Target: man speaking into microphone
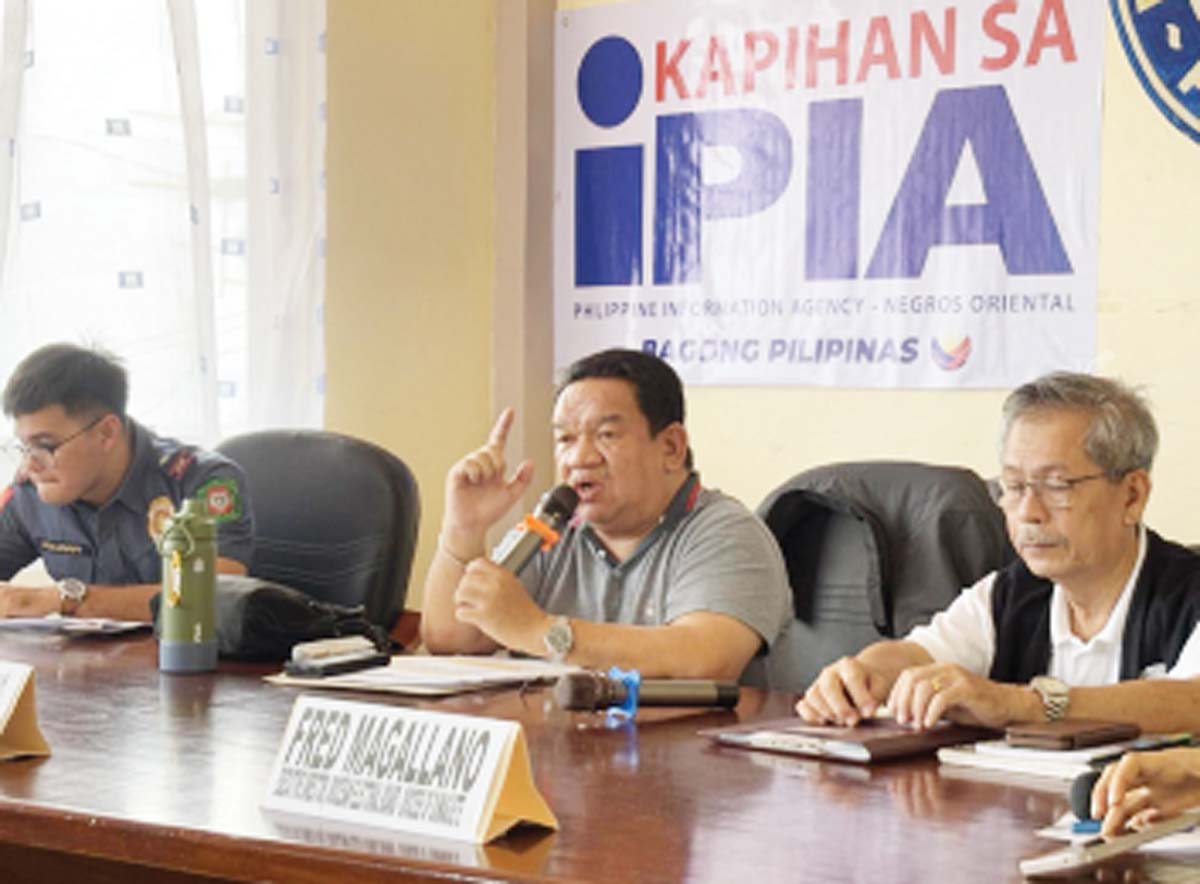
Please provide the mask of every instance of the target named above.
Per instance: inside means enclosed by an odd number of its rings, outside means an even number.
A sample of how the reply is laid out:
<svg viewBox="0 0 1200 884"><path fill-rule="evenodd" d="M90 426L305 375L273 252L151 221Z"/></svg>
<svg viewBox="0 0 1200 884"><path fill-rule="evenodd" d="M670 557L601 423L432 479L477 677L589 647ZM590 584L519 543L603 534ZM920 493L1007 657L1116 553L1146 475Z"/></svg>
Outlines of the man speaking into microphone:
<svg viewBox="0 0 1200 884"><path fill-rule="evenodd" d="M558 480L579 495L575 514L556 545L535 555L517 576L485 557L485 533L516 504L533 480L533 464L525 460L509 475L504 450L514 412L504 410L485 445L456 462L447 475L445 508L438 549L427 575L420 634L433 653L484 653L500 647L592 668L620 665L652 678L738 679L754 658L766 650L792 617L785 565L768 529L738 501L700 485L685 429L682 385L674 371L655 356L631 350L607 350L581 359L568 368L556 395L553 423Z"/></svg>

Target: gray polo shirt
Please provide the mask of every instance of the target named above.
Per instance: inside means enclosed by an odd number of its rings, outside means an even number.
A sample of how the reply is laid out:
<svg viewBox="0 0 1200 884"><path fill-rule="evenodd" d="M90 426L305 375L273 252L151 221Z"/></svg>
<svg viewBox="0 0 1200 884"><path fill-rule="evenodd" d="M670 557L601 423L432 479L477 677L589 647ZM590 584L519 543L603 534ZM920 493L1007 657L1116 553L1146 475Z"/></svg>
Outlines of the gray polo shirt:
<svg viewBox="0 0 1200 884"><path fill-rule="evenodd" d="M698 473L691 474L654 528L627 560L617 561L587 524L572 524L550 552L538 552L520 578L536 602L546 611L590 621L642 625L664 625L692 612L707 611L732 616L761 636L765 651L792 618L791 597L785 566L776 542L764 524L738 501L717 491L700 488Z"/></svg>
<svg viewBox="0 0 1200 884"><path fill-rule="evenodd" d="M127 417L132 447L131 463L120 488L111 500L99 508L81 501L61 507L43 503L30 481L0 491L0 580L7 579L40 556L53 579L74 577L90 584L158 583L161 578L161 559L151 530L161 530L161 521L187 497L200 497L218 525L218 555L248 564L253 544L253 521L241 468L225 457L159 437Z"/></svg>

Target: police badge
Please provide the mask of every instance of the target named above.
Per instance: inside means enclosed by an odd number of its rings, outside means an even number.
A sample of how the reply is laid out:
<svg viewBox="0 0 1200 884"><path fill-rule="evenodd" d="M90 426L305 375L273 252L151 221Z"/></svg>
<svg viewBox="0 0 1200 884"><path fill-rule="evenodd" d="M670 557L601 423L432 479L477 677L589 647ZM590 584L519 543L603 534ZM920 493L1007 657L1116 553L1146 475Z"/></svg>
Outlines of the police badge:
<svg viewBox="0 0 1200 884"><path fill-rule="evenodd" d="M166 522L174 514L174 508L169 497L164 495L154 498L150 503L147 510L147 532L157 545L161 538Z"/></svg>

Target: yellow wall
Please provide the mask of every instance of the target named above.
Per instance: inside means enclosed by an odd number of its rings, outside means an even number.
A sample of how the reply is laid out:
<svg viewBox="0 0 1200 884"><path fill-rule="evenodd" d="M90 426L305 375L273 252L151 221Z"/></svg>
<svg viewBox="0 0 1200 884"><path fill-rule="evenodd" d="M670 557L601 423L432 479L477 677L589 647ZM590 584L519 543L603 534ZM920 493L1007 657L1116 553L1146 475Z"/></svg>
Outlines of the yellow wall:
<svg viewBox="0 0 1200 884"><path fill-rule="evenodd" d="M513 374L527 399L544 398L547 382L519 363L531 344L549 340L550 311L525 310L520 338L489 337L493 304L504 316L522 281L513 275L508 244L497 261L497 242L507 243L511 223L543 231L545 205L514 206L512 150L550 126L549 110L532 98L529 129L510 126L510 99L497 103L497 77L512 77L510 51L544 53L546 47L516 45L496 36L497 11L519 3L541 16L537 0L457 0L446 4L413 0L340 0L329 4L329 83L328 426L365 436L401 454L416 471L425 497L421 552L413 578L419 586L440 517L442 477L454 458L482 441L494 409L492 397L512 401L511 386L495 380ZM1190 346L1200 314L1200 255L1190 208L1200 204L1200 146L1166 123L1138 84L1110 26L1105 61L1098 370L1146 386L1155 407L1164 439L1148 521L1169 536L1200 542L1200 518L1192 514L1200 483L1187 452L1200 445L1200 418L1189 383L1200 362ZM1000 391L895 391L694 388L688 391L689 425L705 480L755 505L773 485L807 466L843 459L907 458L966 465L993 473ZM535 450L543 478L549 465L544 446L535 446L530 425L521 451ZM534 234L523 257L527 264L543 260L547 244ZM596 5L576 0L560 7Z"/></svg>
<svg viewBox="0 0 1200 884"><path fill-rule="evenodd" d="M420 586L441 516L441 480L453 455L477 445L488 429L493 274L494 24L491 1L337 0L328 4L328 225L326 322L327 348L327 427L374 441L401 456L415 472L422 492L423 515L413 588Z"/></svg>

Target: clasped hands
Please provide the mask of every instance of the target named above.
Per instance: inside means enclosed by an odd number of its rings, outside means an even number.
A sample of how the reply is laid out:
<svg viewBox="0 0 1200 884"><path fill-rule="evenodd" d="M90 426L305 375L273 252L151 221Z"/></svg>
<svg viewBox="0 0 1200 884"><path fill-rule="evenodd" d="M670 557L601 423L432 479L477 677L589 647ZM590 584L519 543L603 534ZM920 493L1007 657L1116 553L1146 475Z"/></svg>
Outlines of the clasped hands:
<svg viewBox="0 0 1200 884"><path fill-rule="evenodd" d="M951 663L933 663L905 668L893 679L855 658L845 657L824 669L796 706L797 713L810 723L853 726L887 708L897 723L919 729L931 728L943 717L961 723L1000 728L1021 717L1021 711L1037 698L1024 686L997 683Z"/></svg>

